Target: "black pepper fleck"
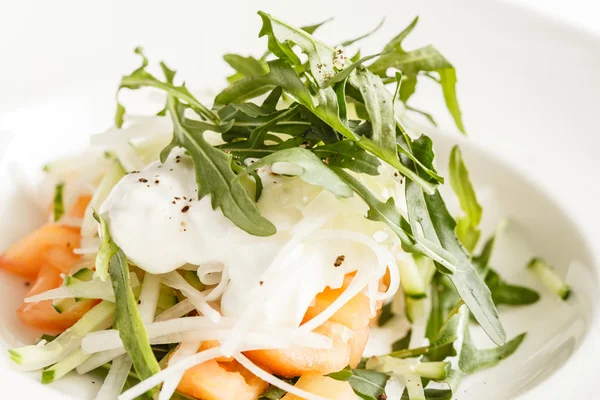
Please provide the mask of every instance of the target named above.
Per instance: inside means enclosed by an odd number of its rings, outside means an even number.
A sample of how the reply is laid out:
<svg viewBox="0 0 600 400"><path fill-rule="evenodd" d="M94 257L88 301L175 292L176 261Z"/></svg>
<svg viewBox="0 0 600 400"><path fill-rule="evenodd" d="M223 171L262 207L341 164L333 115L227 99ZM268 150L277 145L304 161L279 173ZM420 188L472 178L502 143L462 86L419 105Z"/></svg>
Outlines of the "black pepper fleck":
<svg viewBox="0 0 600 400"><path fill-rule="evenodd" d="M262 286L264 283L264 281L259 281L259 285Z"/></svg>
<svg viewBox="0 0 600 400"><path fill-rule="evenodd" d="M342 265L342 264L345 260L345 256L343 255L339 255L336 259L334 263L334 267L338 267Z"/></svg>
<svg viewBox="0 0 600 400"><path fill-rule="evenodd" d="M387 400L388 397L387 396L385 393L383 393L379 395L377 399L378 400Z"/></svg>
<svg viewBox="0 0 600 400"><path fill-rule="evenodd" d="M25 283L24 281L24 285L25 287L29 287L31 286L31 282L27 281Z"/></svg>
<svg viewBox="0 0 600 400"><path fill-rule="evenodd" d="M173 199L172 204L176 204L176 201L174 200Z"/></svg>
<svg viewBox="0 0 600 400"><path fill-rule="evenodd" d="M139 182L145 183L149 181L145 178L141 178L140 177Z"/></svg>
<svg viewBox="0 0 600 400"><path fill-rule="evenodd" d="M137 304L140 305L141 304L141 300L138 300Z"/></svg>
<svg viewBox="0 0 600 400"><path fill-rule="evenodd" d="M190 207L191 206L187 205L183 207L181 211L182 213L186 213L190 208Z"/></svg>
<svg viewBox="0 0 600 400"><path fill-rule="evenodd" d="M175 200L180 200L180 197L174 197Z"/></svg>
<svg viewBox="0 0 600 400"><path fill-rule="evenodd" d="M155 182L154 183L158 185L160 181L159 180L155 180Z"/></svg>

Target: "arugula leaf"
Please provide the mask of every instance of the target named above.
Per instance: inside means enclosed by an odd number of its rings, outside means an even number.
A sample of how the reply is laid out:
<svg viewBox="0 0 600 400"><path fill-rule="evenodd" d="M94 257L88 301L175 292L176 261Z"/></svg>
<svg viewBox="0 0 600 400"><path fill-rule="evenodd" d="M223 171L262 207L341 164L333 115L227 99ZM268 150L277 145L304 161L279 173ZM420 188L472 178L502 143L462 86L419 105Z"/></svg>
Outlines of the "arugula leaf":
<svg viewBox="0 0 600 400"><path fill-rule="evenodd" d="M235 109L239 111L252 118L254 118L269 115L263 111L262 107L259 106L253 103L232 103L231 106Z"/></svg>
<svg viewBox="0 0 600 400"><path fill-rule="evenodd" d="M462 119L462 114L458 102L456 92L456 71L452 64L440 53L433 46L428 46L412 51L408 52L403 49L402 44L404 40L412 31L418 22L418 18L415 18L409 26L384 47L384 54L369 67L371 71L381 76L384 76L388 68L394 68L400 70L407 77L408 83L401 98L405 103L414 92L417 81L417 74L425 72L437 72L440 77L439 82L442 87L444 97L446 105L455 122L458 129L465 134L465 128Z"/></svg>
<svg viewBox="0 0 600 400"><path fill-rule="evenodd" d="M446 273L455 286L460 296L487 334L495 343L500 345L504 343L506 334L500 322L496 308L492 300L490 291L479 276L470 261L469 256L459 242L455 234L456 223L449 213L443 200L438 191L433 195L427 195L415 183L408 181L406 185L406 191L409 219L413 233L417 242L415 249L442 265L445 270L440 271Z"/></svg>
<svg viewBox="0 0 600 400"><path fill-rule="evenodd" d="M377 145L383 159L387 161L394 161L398 159L396 148L396 126L394 118L394 111L392 97L390 93L385 87L380 78L376 76L364 67L359 67L349 81L361 92L372 129L372 139Z"/></svg>
<svg viewBox="0 0 600 400"><path fill-rule="evenodd" d="M269 73L265 75L256 77L248 77L234 83L217 95L215 101L215 105L224 105L232 103L241 102L257 97L278 86L301 103L313 108L313 100L309 91L290 65L284 60L278 59L267 63L269 68Z"/></svg>
<svg viewBox="0 0 600 400"><path fill-rule="evenodd" d="M513 354L518 348L526 337L526 333L522 333L504 344L504 345L484 350L476 348L471 338L471 334L466 329L463 346L459 359L459 367L464 373L471 374L481 369L495 365L502 360Z"/></svg>
<svg viewBox="0 0 600 400"><path fill-rule="evenodd" d="M235 54L225 54L223 58L231 67L244 76L261 76L267 74L269 70L267 63L261 60L257 60L257 59L251 56L245 57Z"/></svg>
<svg viewBox="0 0 600 400"><path fill-rule="evenodd" d="M449 170L450 184L457 196L462 209L465 213L465 216L459 219L456 232L459 238L465 247L469 252L473 251L479 240L481 232L478 228L482 215L482 208L477 199L475 191L469 177L468 171L463 160L462 154L458 146L454 146L451 152L449 166Z"/></svg>
<svg viewBox="0 0 600 400"><path fill-rule="evenodd" d="M354 142L347 140L344 140L325 145L312 148L312 150L316 155L325 161L328 165L351 170L358 173L363 173L371 175L379 175L378 168L381 164L378 158L370 154L360 147Z"/></svg>
<svg viewBox="0 0 600 400"><path fill-rule="evenodd" d="M412 330L409 329L405 336L399 339L392 344L392 352L397 352L399 351L408 349L409 347L410 342L412 334Z"/></svg>
<svg viewBox="0 0 600 400"><path fill-rule="evenodd" d="M273 17L259 10L258 14L262 17L263 25L259 33L259 37L268 36L268 49L281 59L287 60L292 66L301 64L300 58L294 53L292 46L294 44L300 47L304 53L308 55L309 72L312 76L319 87L323 87L327 85L328 80L332 78L335 74L333 63L334 61L334 50L330 47L312 37L308 32L295 28L280 20Z"/></svg>
<svg viewBox="0 0 600 400"><path fill-rule="evenodd" d="M65 211L64 206L63 196L64 188L64 183L60 183L55 186L55 193L53 201L53 221L55 222L59 221L62 216L63 216Z"/></svg>
<svg viewBox="0 0 600 400"><path fill-rule="evenodd" d="M227 131L231 124L224 126L214 126L203 122L186 119L183 115L185 109L174 96L168 95L167 108L173 122L174 132L172 142L161 153L161 162L165 161L173 148L177 146L185 148L192 158L199 188L198 195L199 200L207 194L211 194L211 203L214 209L221 208L223 214L239 227L251 234L258 236L268 236L275 233L275 227L267 220L261 216L256 205L236 176L232 169L232 156L210 145L203 136L206 130Z"/></svg>
<svg viewBox="0 0 600 400"><path fill-rule="evenodd" d="M116 306L114 328L119 331L119 335L127 352L131 358L138 376L143 380L157 373L161 370L151 348L145 326L142 321L137 306L137 302L129 284L129 270L127 260L122 250L119 249L111 258L109 271L114 291L116 302Z"/></svg>
<svg viewBox="0 0 600 400"><path fill-rule="evenodd" d="M380 22L375 28L368 32L355 38L347 40L341 43L340 46L345 47L350 46L355 43L368 37L377 32L383 25L385 21L384 17Z"/></svg>
<svg viewBox="0 0 600 400"><path fill-rule="evenodd" d="M174 86L171 79L167 82L162 82L149 73L145 69L148 64L147 58L143 55L142 49L138 47L134 51L143 58L143 63L141 67L137 69L130 75L122 77L121 81L119 85L118 91L123 88L136 89L143 87L153 87L163 91L190 106L195 111L215 124L219 124L220 120L217 114L216 114L201 103L191 94L184 84L180 86ZM117 127L121 127L123 122L123 117L125 110L122 105L118 105L115 120ZM163 70L165 72L165 67L163 63Z"/></svg>
<svg viewBox="0 0 600 400"><path fill-rule="evenodd" d="M104 219L93 209L93 218L100 224L101 242L96 258L95 263L96 273L103 282L107 279L109 272L109 264L111 259L117 252L119 248L112 240L108 225Z"/></svg>
<svg viewBox="0 0 600 400"><path fill-rule="evenodd" d="M324 188L341 197L350 197L353 193L352 188L331 170L316 156L309 150L298 147L282 150L265 157L251 165L242 173L239 177L263 166L270 165L279 162L293 163L301 169L297 175L306 182Z"/></svg>
<svg viewBox="0 0 600 400"><path fill-rule="evenodd" d="M366 62L381 55L379 53L375 54L363 57L356 61L351 64L350 66L346 67L329 80L328 83L331 84L343 81L348 78L353 71L360 66Z"/></svg>
<svg viewBox="0 0 600 400"><path fill-rule="evenodd" d="M392 302L389 302L382 307L382 311L378 319L377 323L378 327L382 327L394 317L395 315L392 311Z"/></svg>
<svg viewBox="0 0 600 400"><path fill-rule="evenodd" d="M485 278L485 282L492 294L492 298L495 304L499 305L503 304L516 306L517 305L527 305L532 304L538 301L541 296L535 291L526 287L516 285L512 285L506 282L494 270L489 269Z"/></svg>
<svg viewBox="0 0 600 400"><path fill-rule="evenodd" d="M351 369L347 368L343 370L335 373L327 375L330 377L337 380L349 382L353 390L361 399L368 400L379 400L385 393L385 387L387 382L390 378L390 376L384 373L367 369Z"/></svg>
<svg viewBox="0 0 600 400"><path fill-rule="evenodd" d="M325 24L333 20L335 18L331 17L321 22L311 25L301 27L300 29L311 35L319 28Z"/></svg>
<svg viewBox="0 0 600 400"><path fill-rule="evenodd" d="M259 398L259 400L279 400L287 394L287 392L275 386L271 385L262 394Z"/></svg>

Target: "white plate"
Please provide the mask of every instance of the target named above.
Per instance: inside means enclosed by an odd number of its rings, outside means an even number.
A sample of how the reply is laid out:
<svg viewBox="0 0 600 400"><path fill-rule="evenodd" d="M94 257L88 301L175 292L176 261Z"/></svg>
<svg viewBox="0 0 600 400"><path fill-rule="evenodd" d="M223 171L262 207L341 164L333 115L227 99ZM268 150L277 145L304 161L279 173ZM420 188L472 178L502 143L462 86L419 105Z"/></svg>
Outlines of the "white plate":
<svg viewBox="0 0 600 400"><path fill-rule="evenodd" d="M337 19L319 32L325 40L335 42L371 29L384 15L387 19L384 29L363 44L364 55L376 50L417 14L422 18L409 46L432 42L458 67L459 95L471 141L463 145L475 179L481 186L495 188L498 206L494 212L511 215L516 221L504 246L512 250L495 262L510 280L530 279L521 269L528 256L535 253L546 257L564 273L570 260L580 261L569 272L568 279L576 288L573 300L565 305L546 296L539 306L502 313L510 336L527 329L531 333L519 352L496 368L477 375L462 385L459 399L560 398L593 399L593 387L600 351L596 304L598 256L592 249L600 249L600 217L595 205L600 191L594 183L594 173L600 172L600 159L595 153L600 143L597 132L600 83L600 40L502 2L476 0L400 2L373 0L367 3L356 1L306 1L301 4L272 1L210 3L210 7L197 1L145 2L113 0L94 5L75 1L35 2L13 1L9 12L0 12L0 52L3 62L0 77L0 155L9 141L9 132L19 134L6 153L0 168L0 249L40 221L22 201L14 201L15 186L8 180L6 166L10 160L25 160L30 171L58 153L85 145L86 135L108 127L114 107L114 89L120 75L131 70L139 61L130 55L135 45L144 45L150 58L167 60L197 87L222 85L225 65L219 57L225 52L260 53L265 41L256 39L260 21L254 12L260 8L298 24L314 23L334 14ZM7 345L14 343L15 322L14 311L24 290L17 279L2 275L0 297L1 336ZM0 386L15 394L7 398L65 398L6 368L6 358L0 358ZM416 103L438 115L442 131L454 132L436 87L430 85L419 94ZM96 385L72 379L59 382L54 388L87 399ZM439 137L438 149L440 162L452 142L460 138Z"/></svg>

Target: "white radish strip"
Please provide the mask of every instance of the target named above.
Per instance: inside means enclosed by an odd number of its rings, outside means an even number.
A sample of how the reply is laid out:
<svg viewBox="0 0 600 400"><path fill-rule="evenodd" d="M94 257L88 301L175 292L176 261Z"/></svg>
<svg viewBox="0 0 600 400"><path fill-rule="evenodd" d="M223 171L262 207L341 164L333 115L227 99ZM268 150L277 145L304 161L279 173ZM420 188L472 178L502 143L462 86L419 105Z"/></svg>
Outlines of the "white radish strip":
<svg viewBox="0 0 600 400"><path fill-rule="evenodd" d="M219 263L210 263L199 266L197 270L197 274L200 281L205 285L215 285L221 281L218 275L223 273L226 265Z"/></svg>
<svg viewBox="0 0 600 400"><path fill-rule="evenodd" d="M284 381L265 371L253 363L246 357L240 353L237 353L233 355L238 362L257 377L273 385L294 395L307 400L327 400L326 398L307 392Z"/></svg>
<svg viewBox="0 0 600 400"><path fill-rule="evenodd" d="M155 374L126 391L119 396L117 400L132 400L134 399L168 379L175 377L198 364L214 359L222 355L219 347L215 347L195 354L177 363L170 365L165 369Z"/></svg>
<svg viewBox="0 0 600 400"><path fill-rule="evenodd" d="M128 172L135 171L143 169L145 165L141 157L137 153L134 148L131 144L128 142L114 148L116 154L124 169Z"/></svg>
<svg viewBox="0 0 600 400"><path fill-rule="evenodd" d="M377 275L372 271L365 271L365 269L360 269L350 283L350 284L338 298L329 305L326 309L304 324L299 327L299 330L303 333L308 333L320 326L328 320L340 309L348 302L363 290L373 278L377 279Z"/></svg>
<svg viewBox="0 0 600 400"><path fill-rule="evenodd" d="M125 348L119 348L112 350L106 351L93 354L85 361L76 368L78 374L82 375L87 373L107 363L112 361L118 357L126 353Z"/></svg>
<svg viewBox="0 0 600 400"><path fill-rule="evenodd" d="M382 293L380 292L376 293L373 300L380 301L385 300L393 297L398 290L400 286L400 276L399 269L396 263L392 262L391 264L388 264L388 269L390 272L390 282L388 287L386 291Z"/></svg>
<svg viewBox="0 0 600 400"><path fill-rule="evenodd" d="M246 334L251 330L256 321L263 306L274 289L278 287L276 283L280 280L274 279L269 275L274 275L277 277L280 267L288 264L303 253L304 248L303 244L297 243L295 248L291 249L282 260L280 264L272 264L261 276L261 281L265 282L262 286L258 286L253 289L250 296L251 300L250 304L242 314L233 329L230 337L222 343L222 348L225 355L231 356L235 350L241 343Z"/></svg>
<svg viewBox="0 0 600 400"><path fill-rule="evenodd" d="M360 269L352 280L350 284L339 297L322 312L299 328L303 332L308 332L313 330L324 323L349 301L358 294L366 287L373 282L377 283L382 274L377 273L381 265L385 268L392 259L388 258L387 250L366 235L350 231L334 230L325 230L315 233L310 240L337 239L344 239L362 244L373 251L377 257L379 265L377 268L366 266Z"/></svg>
<svg viewBox="0 0 600 400"><path fill-rule="evenodd" d="M92 247L81 248L77 248L73 249L73 253L78 255L82 255L97 254L99 250L99 245L98 247L94 246L90 246Z"/></svg>
<svg viewBox="0 0 600 400"><path fill-rule="evenodd" d="M214 301L220 298L223 294L227 288L229 281L229 276L228 269L225 267L221 273L220 283L206 294L206 301Z"/></svg>
<svg viewBox="0 0 600 400"><path fill-rule="evenodd" d="M68 215L63 215L57 222L57 224L62 225L74 227L78 227L77 228L81 227L83 220L82 218L79 218Z"/></svg>
<svg viewBox="0 0 600 400"><path fill-rule="evenodd" d="M24 303L32 303L47 300L52 300L70 298L80 298L99 299L106 300L111 302L115 302L114 293L111 283L108 281L92 280L90 281L77 283L49 290L33 296L24 299ZM139 286L139 281L137 277L134 273L130 273L130 284L132 288Z"/></svg>
<svg viewBox="0 0 600 400"><path fill-rule="evenodd" d="M267 269L263 273L260 278L264 283L264 285L255 287L252 291L249 300L249 304L242 314L233 330L230 338L221 344L222 349L224 354L230 356L239 344L246 333L255 321L260 311L261 305L264 303L270 292L271 284L269 277L277 274L286 267L288 258L295 256L294 252L299 250L301 253L303 246L301 246L301 242L331 219L333 215L332 212L315 219L304 219L300 222L292 229L293 235L278 253Z"/></svg>
<svg viewBox="0 0 600 400"><path fill-rule="evenodd" d="M155 318L155 322L164 321L172 319L179 318L189 313L195 309L194 305L190 302L189 298L184 300L169 308L160 314Z"/></svg>
<svg viewBox="0 0 600 400"><path fill-rule="evenodd" d="M163 281L166 285L179 290L185 295L196 308L199 311L213 322L218 323L221 318L221 314L209 305L204 295L193 287L177 272L174 271L167 274L160 275Z"/></svg>
<svg viewBox="0 0 600 400"><path fill-rule="evenodd" d="M125 354L114 360L108 374L105 379L103 384L95 399L98 400L114 400L121 392L124 386L132 366L132 361L129 355Z"/></svg>
<svg viewBox="0 0 600 400"><path fill-rule="evenodd" d="M152 323L145 327L151 344L179 343L184 340L196 337L199 340L224 340L230 336L235 320L231 318L226 319L215 325L205 317L189 317ZM300 335L298 329L267 324L254 326L241 341L251 345L272 344L274 347L278 339L277 346L285 348L295 344L317 348L332 348L332 340L326 336L311 332ZM105 331L89 333L83 338L81 346L86 353L97 353L122 348L122 342L117 330L106 330Z"/></svg>
<svg viewBox="0 0 600 400"><path fill-rule="evenodd" d="M198 340L183 341L180 346L173 353L169 362L170 364L174 364L196 354L202 342ZM169 400L176 390L178 385L182 378L184 373L176 374L171 378L165 380L159 395L158 400Z"/></svg>
<svg viewBox="0 0 600 400"><path fill-rule="evenodd" d="M161 278L157 275L146 273L144 279L138 302L138 308L142 322L146 324L153 322L160 293Z"/></svg>

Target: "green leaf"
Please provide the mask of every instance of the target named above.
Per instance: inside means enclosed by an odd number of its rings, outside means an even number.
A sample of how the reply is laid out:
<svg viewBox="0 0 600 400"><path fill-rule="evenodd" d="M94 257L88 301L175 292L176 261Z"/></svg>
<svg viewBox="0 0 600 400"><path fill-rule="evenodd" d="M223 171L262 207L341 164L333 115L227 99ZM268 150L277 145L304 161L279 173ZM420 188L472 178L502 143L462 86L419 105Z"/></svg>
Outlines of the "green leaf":
<svg viewBox="0 0 600 400"><path fill-rule="evenodd" d="M299 58L292 50L292 45L297 45L308 57L309 72L312 76L319 87L326 86L329 79L336 75L333 64L334 60L334 49L321 42L314 38L307 32L292 26L261 11L257 12L262 17L263 25L258 37L268 36L268 46L269 50L278 57L287 61L293 66L302 64Z"/></svg>
<svg viewBox="0 0 600 400"><path fill-rule="evenodd" d="M403 41L414 28L418 20L416 17L408 27L385 46L383 55L369 67L373 72L381 76L384 76L388 68L394 68L399 70L411 80L404 93L401 98L405 103L414 92L417 81L417 74L425 72L437 72L440 77L439 83L441 84L446 105L455 122L456 125L461 132L465 134L465 128L462 119L462 114L458 102L456 92L456 72L452 64L440 53L433 46L428 46L409 52L405 51L402 46Z"/></svg>
<svg viewBox="0 0 600 400"><path fill-rule="evenodd" d="M341 43L340 46L345 47L350 46L355 43L368 37L377 32L383 25L385 21L384 17L380 22L375 28L368 32L355 38L347 40Z"/></svg>
<svg viewBox="0 0 600 400"><path fill-rule="evenodd" d="M398 158L396 148L396 126L394 116L394 111L392 97L390 93L385 87L381 79L363 67L359 67L350 81L353 86L357 87L362 95L372 128L372 139L376 144L380 152L383 159L387 161L393 161Z"/></svg>
<svg viewBox="0 0 600 400"><path fill-rule="evenodd" d="M127 260L124 253L119 249L113 256L110 261L110 266L109 270L116 301L116 306L114 328L118 330L125 349L131 358L138 376L143 380L157 373L161 370L151 348L145 326L142 321L137 306L137 302L131 289L129 282L129 270Z"/></svg>
<svg viewBox="0 0 600 400"><path fill-rule="evenodd" d="M360 66L365 62L377 57L381 55L379 53L367 56L366 56L354 62L349 66L346 67L327 82L330 84L341 82L348 78L353 71Z"/></svg>
<svg viewBox="0 0 600 400"><path fill-rule="evenodd" d="M502 304L515 306L520 305L527 305L532 304L538 301L540 297L538 293L535 291L526 287L516 285L512 285L506 282L494 270L489 269L485 278L485 282L490 289L494 303L498 305Z"/></svg>
<svg viewBox="0 0 600 400"><path fill-rule="evenodd" d="M161 162L165 161L173 147L180 146L187 150L193 160L198 186L198 199L210 194L213 209L220 208L225 216L242 229L253 235L260 236L268 236L275 233L275 227L260 214L256 205L236 176L232 169L232 156L210 145L203 136L206 130L212 130L218 132L228 131L232 123L226 126L214 126L203 122L186 119L183 115L184 109L175 97L169 96L167 102L168 110L173 122L174 131L172 143L161 153Z"/></svg>
<svg viewBox="0 0 600 400"><path fill-rule="evenodd" d="M255 77L264 75L268 73L269 69L267 63L261 60L257 60L257 59L251 56L245 57L235 54L225 54L223 58L230 66L238 72L245 76Z"/></svg>
<svg viewBox="0 0 600 400"><path fill-rule="evenodd" d="M275 386L271 385L270 385L265 392L263 392L261 396L260 395L259 400L279 400L284 396L288 393L287 392Z"/></svg>
<svg viewBox="0 0 600 400"><path fill-rule="evenodd" d="M257 97L278 86L284 90L298 101L303 104L313 108L313 101L310 93L291 66L285 60L275 60L267 63L269 67L269 73L265 75L256 77L248 77L234 83L217 95L215 99L215 104L223 105L242 102Z"/></svg>
<svg viewBox="0 0 600 400"><path fill-rule="evenodd" d="M56 222L63 216L65 211L63 197L64 187L64 183L60 183L55 186L55 193L53 201L53 221Z"/></svg>
<svg viewBox="0 0 600 400"><path fill-rule="evenodd" d="M93 209L93 218L100 224L101 242L96 258L95 263L96 273L101 280L105 281L109 274L109 262L119 249L117 245L113 241L111 237L108 225L104 219Z"/></svg>
<svg viewBox="0 0 600 400"><path fill-rule="evenodd" d="M399 339L392 344L392 352L397 352L399 351L408 349L409 347L410 342L412 334L412 330L409 329L405 336Z"/></svg>
<svg viewBox="0 0 600 400"><path fill-rule="evenodd" d="M392 302L389 302L382 307L382 311L377 322L378 327L382 327L394 317L395 315L392 311Z"/></svg>
<svg viewBox="0 0 600 400"><path fill-rule="evenodd" d="M526 337L526 333L521 334L504 344L504 345L484 350L476 348L471 338L469 331L467 329L465 336L462 350L460 355L459 362L460 369L467 374L473 373L481 369L495 365L502 360L513 354L518 348Z"/></svg>
<svg viewBox="0 0 600 400"><path fill-rule="evenodd" d="M500 322L496 308L492 300L490 291L479 276L470 261L469 256L461 245L456 236L455 231L456 223L449 213L441 196L438 191L433 195L426 195L414 182L406 182L406 194L409 219L416 242L415 249L443 266L442 272L446 273L455 286L461 298L469 308L479 323L493 341L499 345L505 343L505 332Z"/></svg>
<svg viewBox="0 0 600 400"><path fill-rule="evenodd" d="M333 20L333 17L331 17L319 23L311 25L301 27L300 29L311 35L319 28L325 24Z"/></svg>
<svg viewBox="0 0 600 400"><path fill-rule="evenodd" d="M312 151L329 165L341 168L346 168L358 173L363 173L371 175L379 175L378 168L381 164L378 158L370 154L360 147L354 142L347 140L343 140L329 144L313 148Z"/></svg>
<svg viewBox="0 0 600 400"><path fill-rule="evenodd" d="M390 378L390 376L384 373L366 369L354 369L352 370L346 369L339 372L327 375L334 379L349 382L355 393L361 398L365 400L379 400L384 393L385 395L385 387L387 382Z"/></svg>
<svg viewBox="0 0 600 400"><path fill-rule="evenodd" d="M137 48L136 53L141 55L143 59L143 63L141 67L136 70L130 75L122 77L118 90L123 88L136 89L144 87L152 87L164 91L169 95L188 105L201 115L216 124L220 123L219 116L199 102L189 91L184 85L178 86L174 86L172 82L172 76L167 76L168 80L166 83L159 80L145 70L148 63L140 48ZM115 119L118 127L122 125L124 110L123 105L118 105ZM171 71L161 62L161 66L164 72Z"/></svg>
<svg viewBox="0 0 600 400"><path fill-rule="evenodd" d="M480 237L480 231L478 228L482 215L482 208L478 201L465 164L459 146L454 146L451 152L449 166L449 170L450 184L456 194L462 209L465 213L465 218L460 219L457 228L457 235L469 252L473 251Z"/></svg>
<svg viewBox="0 0 600 400"><path fill-rule="evenodd" d="M248 167L239 177L261 167L280 162L292 163L299 168L296 175L306 182L324 188L341 197L350 197L353 193L352 188L323 163L320 159L309 150L297 147L283 150L281 150L265 157Z"/></svg>
<svg viewBox="0 0 600 400"><path fill-rule="evenodd" d="M260 116L264 116L269 115L261 107L253 103L232 103L231 106L237 110L243 113L252 118L255 118Z"/></svg>

